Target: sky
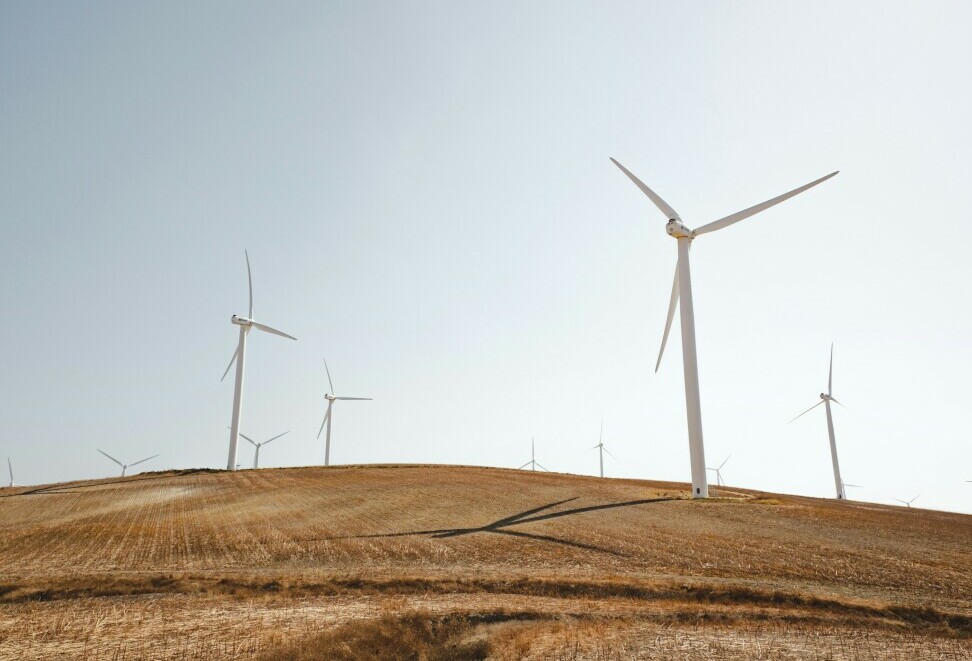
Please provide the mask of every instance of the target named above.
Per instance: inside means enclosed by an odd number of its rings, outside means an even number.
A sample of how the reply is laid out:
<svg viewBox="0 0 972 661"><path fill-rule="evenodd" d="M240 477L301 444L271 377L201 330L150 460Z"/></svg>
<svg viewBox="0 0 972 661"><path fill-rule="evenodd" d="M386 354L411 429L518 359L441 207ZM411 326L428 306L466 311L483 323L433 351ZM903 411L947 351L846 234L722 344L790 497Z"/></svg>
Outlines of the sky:
<svg viewBox="0 0 972 661"><path fill-rule="evenodd" d="M326 354L338 395L374 397L335 405L332 463L440 463L516 467L529 460L533 436L539 461L550 470L595 475L601 419L607 476L688 481L690 477L678 320L658 374L654 372L677 252L661 213L609 162L617 157L696 227L840 169L840 175L762 214L694 241L692 265L706 458L733 486L830 498L834 492L823 407L788 425L824 391L833 341L836 442L850 497L884 504L919 496L915 506L972 513L972 446L969 435L972 244L972 88L967 84L972 6L965 2L675 3L645 2L4 2L0 9L0 455L10 456L18 484L37 484L118 474L98 448L126 462L160 454L135 470L226 466L233 379L219 380L238 339L230 315L247 313L245 248L253 264L254 318L298 337L297 343L254 331L248 344L242 431L258 440L291 431L261 451L262 467L321 464ZM242 445L239 463L252 463L252 447Z"/></svg>

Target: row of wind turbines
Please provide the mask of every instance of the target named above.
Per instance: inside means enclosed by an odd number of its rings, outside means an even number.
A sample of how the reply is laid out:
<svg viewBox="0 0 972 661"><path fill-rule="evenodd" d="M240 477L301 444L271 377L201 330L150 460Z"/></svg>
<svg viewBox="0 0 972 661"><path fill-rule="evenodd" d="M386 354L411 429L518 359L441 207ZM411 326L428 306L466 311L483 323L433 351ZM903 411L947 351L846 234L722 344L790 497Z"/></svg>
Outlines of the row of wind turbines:
<svg viewBox="0 0 972 661"><path fill-rule="evenodd" d="M659 370L677 307L679 308L686 410L693 498L706 498L709 494L707 472L714 472L717 486L723 485L722 471L729 457L716 468L706 466L704 448L690 260L691 243L698 237L733 225L810 189L837 175L836 171L783 194L693 229L686 225L674 208L619 162L611 157L612 162L634 183L667 218L666 233L677 241L677 258L667 315L654 372ZM227 466L230 471L238 469L238 446L240 436L255 447L253 468L258 468L260 448L290 433L286 431L260 443L241 433L246 350L250 331L254 329L295 341L296 337L254 320L252 273L248 253L244 251L247 269L249 297L247 316L232 315L231 323L239 327L237 346L221 379L224 380L235 363L236 369ZM795 418L799 418L821 405L825 407L836 494L836 499L846 500L846 487L853 486L843 482L839 467L831 403L841 404L832 395L833 373L833 348L832 344L827 391L819 394L821 400ZM324 364L330 390L325 395L326 408L317 438L324 434L324 466L329 465L333 408L336 401L349 400L363 401L373 399L369 397L336 396L326 358ZM158 455L127 464L99 449L100 453L122 468L123 478L128 469L152 459ZM598 445L591 448L599 450L599 474L603 477L603 454L608 452L603 443L603 420ZM531 440L531 459L519 468L548 470L536 461L533 442ZM13 483L12 466L8 457L11 487ZM910 501L898 501L909 506L915 498Z"/></svg>

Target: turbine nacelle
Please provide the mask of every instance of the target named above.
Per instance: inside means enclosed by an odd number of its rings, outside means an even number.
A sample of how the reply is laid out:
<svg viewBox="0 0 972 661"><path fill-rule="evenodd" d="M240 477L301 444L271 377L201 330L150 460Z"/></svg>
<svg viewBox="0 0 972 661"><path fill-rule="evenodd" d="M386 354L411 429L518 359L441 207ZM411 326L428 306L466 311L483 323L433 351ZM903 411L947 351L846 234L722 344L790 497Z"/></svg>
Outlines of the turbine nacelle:
<svg viewBox="0 0 972 661"><path fill-rule="evenodd" d="M232 315L231 319L231 323L242 326L250 327L254 324L253 320L247 318L242 316Z"/></svg>
<svg viewBox="0 0 972 661"><path fill-rule="evenodd" d="M676 218L672 218L666 225L666 232L672 237L677 239L686 238L693 239L695 235L694 231L690 229L682 222Z"/></svg>
<svg viewBox="0 0 972 661"><path fill-rule="evenodd" d="M833 398L829 395L825 393L820 393L820 399L825 401L830 400Z"/></svg>

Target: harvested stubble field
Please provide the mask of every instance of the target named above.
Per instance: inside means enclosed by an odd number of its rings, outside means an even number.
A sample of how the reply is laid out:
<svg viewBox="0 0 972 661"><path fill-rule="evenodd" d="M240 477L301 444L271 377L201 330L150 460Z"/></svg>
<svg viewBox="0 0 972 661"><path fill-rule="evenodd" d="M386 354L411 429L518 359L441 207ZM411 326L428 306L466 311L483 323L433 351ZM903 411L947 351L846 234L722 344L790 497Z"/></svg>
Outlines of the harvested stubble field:
<svg viewBox="0 0 972 661"><path fill-rule="evenodd" d="M470 467L438 466L352 466L223 472L194 470L0 491L0 659L38 658L183 659L226 658L299 659L419 658L436 659L957 659L972 658L972 516L721 489L709 501L688 500L686 485Z"/></svg>

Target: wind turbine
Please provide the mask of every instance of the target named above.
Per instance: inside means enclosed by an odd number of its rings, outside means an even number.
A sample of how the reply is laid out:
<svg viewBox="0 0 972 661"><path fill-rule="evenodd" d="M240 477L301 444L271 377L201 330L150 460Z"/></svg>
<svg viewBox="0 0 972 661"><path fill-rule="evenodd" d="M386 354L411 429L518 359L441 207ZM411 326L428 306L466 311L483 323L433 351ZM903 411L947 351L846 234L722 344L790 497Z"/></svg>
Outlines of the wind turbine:
<svg viewBox="0 0 972 661"><path fill-rule="evenodd" d="M657 373L669 334L676 306L680 299L683 365L692 479L692 494L694 498L703 498L708 496L702 429L694 314L689 255L691 242L698 236L727 227L786 200L836 175L834 172L803 186L754 206L730 215L692 230L684 224L675 210L616 160L612 158L612 162L642 191L669 220L666 226L667 233L678 241L678 258L665 328L655 370Z"/></svg>
<svg viewBox="0 0 972 661"><path fill-rule="evenodd" d="M238 345L221 379L224 380L235 360L236 364L236 377L234 395L229 452L227 470L237 470L237 459L238 440L241 417L246 341L251 328L256 328L265 332L281 336L295 341L294 337L253 320L253 295L251 271L247 251L245 255L248 273L249 299L248 317L243 317L232 315L231 322L240 327Z"/></svg>
<svg viewBox="0 0 972 661"><path fill-rule="evenodd" d="M913 503L919 496L915 496L910 500L906 501L899 499L895 498L894 500L903 504L907 506L905 507L911 508L911 503Z"/></svg>
<svg viewBox="0 0 972 661"><path fill-rule="evenodd" d="M831 349L830 363L828 381L828 392L819 394L821 401L816 404L794 418L791 423L823 403L825 407L832 460L834 477L837 494L837 499L846 499L846 494L840 474L836 445L834 427L830 402L841 403L832 396L833 343Z"/></svg>
<svg viewBox="0 0 972 661"><path fill-rule="evenodd" d="M526 467L527 466L531 466L531 470L535 471L538 466L543 470L549 472L549 470L535 461L535 446L534 439L535 438L531 437L531 460L518 467L518 470Z"/></svg>
<svg viewBox="0 0 972 661"><path fill-rule="evenodd" d="M605 451L610 456L617 459L614 455L607 450L603 443L603 420L602 418L599 439L599 443L590 449L599 449L599 455L600 477L604 478L603 463L603 455Z"/></svg>
<svg viewBox="0 0 972 661"><path fill-rule="evenodd" d="M158 454L138 461L131 464L124 464L113 457L102 451L99 449L97 451L117 464L122 467L121 477L125 477L126 475L127 468L135 466L139 464L150 460L159 456Z"/></svg>
<svg viewBox="0 0 972 661"><path fill-rule="evenodd" d="M725 465L728 461L731 456L730 454L717 468L707 468L707 470L714 471L716 475L717 479L717 486L724 486L724 482L722 477L721 470Z"/></svg>
<svg viewBox="0 0 972 661"><path fill-rule="evenodd" d="M10 479L8 487L14 487L15 485L14 478L12 470L12 466L10 458L8 456L8 468Z"/></svg>
<svg viewBox="0 0 972 661"><path fill-rule="evenodd" d="M326 394L327 406L326 412L320 429L317 438L319 439L326 426L325 457L325 466L329 466L329 455L331 432L332 408L335 401L343 400L356 401L373 401L373 398L367 397L355 397L337 396L333 395L334 388L326 361L324 357L324 362L331 392Z"/></svg>
<svg viewBox="0 0 972 661"><path fill-rule="evenodd" d="M239 435L255 447L255 452L253 468L255 469L259 469L259 455L261 447L289 433L289 430L285 432L262 442L256 442L252 439L241 432ZM236 468L240 468L238 464Z"/></svg>

